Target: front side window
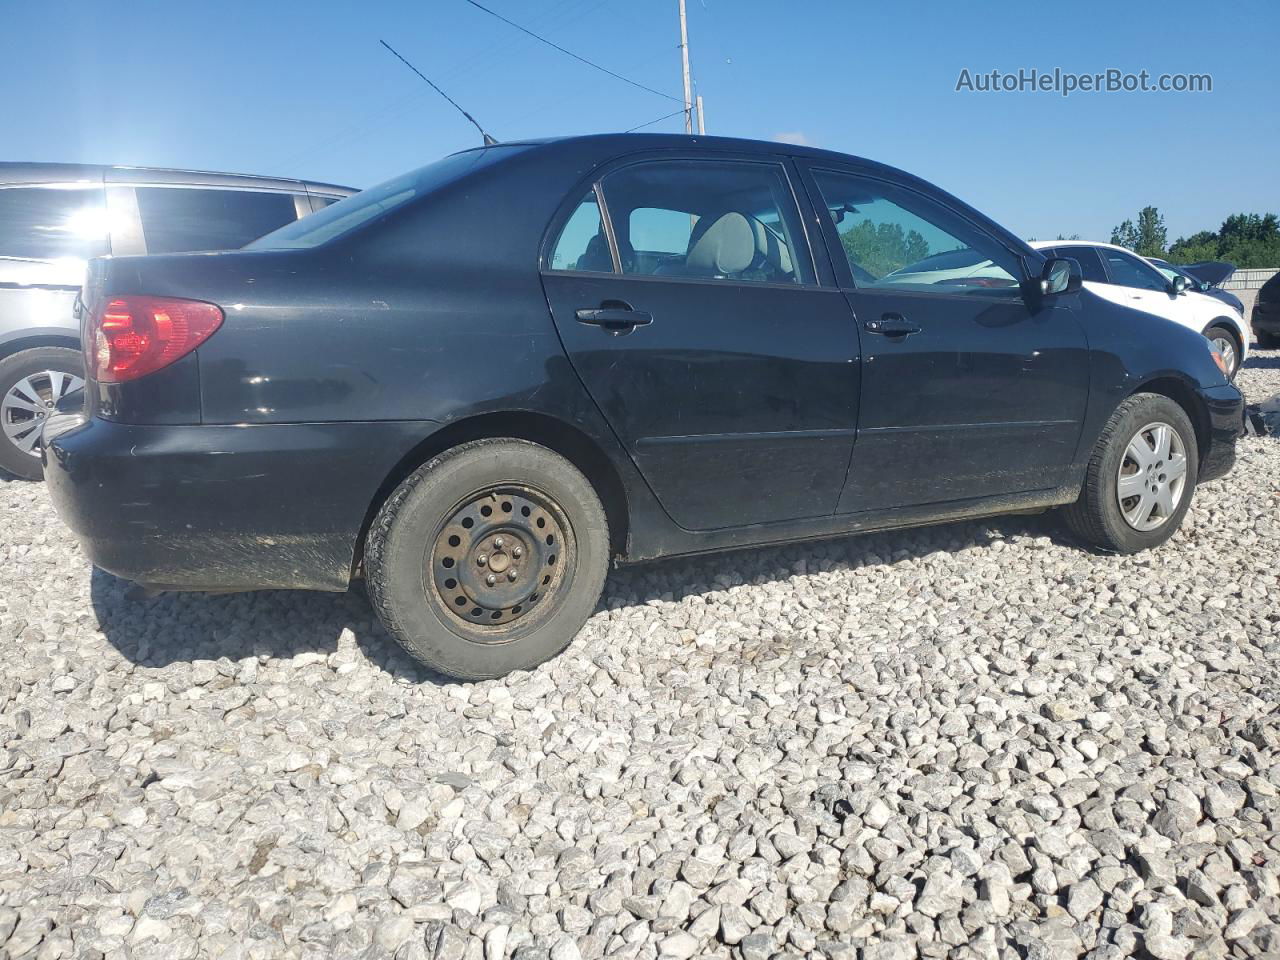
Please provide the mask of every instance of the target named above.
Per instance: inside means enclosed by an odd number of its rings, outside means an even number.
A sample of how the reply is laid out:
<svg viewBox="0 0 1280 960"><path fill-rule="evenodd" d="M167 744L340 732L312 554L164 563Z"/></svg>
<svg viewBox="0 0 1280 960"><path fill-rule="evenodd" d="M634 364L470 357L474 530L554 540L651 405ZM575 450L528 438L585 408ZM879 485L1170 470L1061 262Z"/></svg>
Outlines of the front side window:
<svg viewBox="0 0 1280 960"><path fill-rule="evenodd" d="M286 193L272 193L210 188L138 187L135 192L148 254L157 254L207 250L237 249L297 218L293 196Z"/></svg>
<svg viewBox="0 0 1280 960"><path fill-rule="evenodd" d="M35 260L84 259L105 254L109 250L108 221L102 188L72 186L0 188L0 257Z"/></svg>
<svg viewBox="0 0 1280 960"><path fill-rule="evenodd" d="M608 174L601 183L625 274L662 277L793 284L812 281L795 199L781 167L773 163L710 161L660 160L637 163Z"/></svg>
<svg viewBox="0 0 1280 960"><path fill-rule="evenodd" d="M1080 265L1083 280L1094 282L1107 282L1107 277L1096 248L1084 246L1062 247L1044 251L1047 256L1075 259Z"/></svg>
<svg viewBox="0 0 1280 960"><path fill-rule="evenodd" d="M565 224L553 249L549 267L553 270L599 272L613 272L613 261L595 193L589 190Z"/></svg>
<svg viewBox="0 0 1280 960"><path fill-rule="evenodd" d="M1129 287L1164 292L1167 288L1167 283L1158 271L1139 260L1133 255L1123 251L1107 249L1105 255L1112 283Z"/></svg>
<svg viewBox="0 0 1280 960"><path fill-rule="evenodd" d="M1017 257L1000 243L966 221L916 192L876 179L832 171L817 171L814 175L857 287L898 289L963 294L1020 295L1019 278L1022 272Z"/></svg>

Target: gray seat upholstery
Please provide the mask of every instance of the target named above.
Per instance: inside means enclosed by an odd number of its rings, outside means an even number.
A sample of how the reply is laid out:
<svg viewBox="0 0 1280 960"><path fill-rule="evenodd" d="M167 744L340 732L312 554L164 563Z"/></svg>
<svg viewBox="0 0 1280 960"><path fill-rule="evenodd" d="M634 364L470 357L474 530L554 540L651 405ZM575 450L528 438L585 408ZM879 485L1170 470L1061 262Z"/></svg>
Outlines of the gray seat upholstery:
<svg viewBox="0 0 1280 960"><path fill-rule="evenodd" d="M717 277L735 277L750 267L756 258L756 240L749 219L738 212L728 212L717 217L703 216L696 224L691 234L686 255L683 262L663 264L655 273L665 275L712 278Z"/></svg>
<svg viewBox="0 0 1280 960"><path fill-rule="evenodd" d="M758 219L752 217L749 222L755 238L756 263L763 266L766 271L772 275L770 279L783 280L791 278L793 274L793 266L789 251L774 232Z"/></svg>

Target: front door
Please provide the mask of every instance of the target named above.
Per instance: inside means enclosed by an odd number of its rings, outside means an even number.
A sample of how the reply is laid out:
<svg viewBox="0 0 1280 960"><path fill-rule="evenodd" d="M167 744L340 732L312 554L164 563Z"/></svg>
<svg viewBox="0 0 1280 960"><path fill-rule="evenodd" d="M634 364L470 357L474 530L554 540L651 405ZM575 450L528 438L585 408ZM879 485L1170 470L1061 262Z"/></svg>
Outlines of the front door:
<svg viewBox="0 0 1280 960"><path fill-rule="evenodd" d="M812 169L810 185L817 205L826 209L826 234L864 340L860 434L838 509L842 513L946 503L1051 489L1063 483L1076 450L1089 389L1088 349L1082 327L1072 312L1078 297L1025 299L1021 258L993 234L944 202L905 185L850 170Z"/></svg>
<svg viewBox="0 0 1280 960"><path fill-rule="evenodd" d="M543 282L558 330L572 365L670 517L687 530L705 530L833 514L839 498L857 427L859 388L858 340L844 296L832 286L820 287L785 162L662 158L627 163L608 172L572 210L544 257Z"/></svg>

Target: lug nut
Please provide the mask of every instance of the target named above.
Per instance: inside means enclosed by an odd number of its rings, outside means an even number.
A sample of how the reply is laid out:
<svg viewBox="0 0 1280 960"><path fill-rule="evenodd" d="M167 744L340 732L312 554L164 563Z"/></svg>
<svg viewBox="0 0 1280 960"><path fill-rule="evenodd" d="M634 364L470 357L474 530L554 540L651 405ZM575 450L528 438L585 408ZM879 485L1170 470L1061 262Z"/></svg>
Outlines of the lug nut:
<svg viewBox="0 0 1280 960"><path fill-rule="evenodd" d="M502 537L499 537L494 540L494 548L497 550L501 550L504 546L504 541Z"/></svg>
<svg viewBox="0 0 1280 960"><path fill-rule="evenodd" d="M477 558L478 565L483 567L487 564L488 558L486 554L480 554Z"/></svg>
<svg viewBox="0 0 1280 960"><path fill-rule="evenodd" d="M521 547L517 545L513 548L512 552L512 556L517 559L521 557L523 552Z"/></svg>
<svg viewBox="0 0 1280 960"><path fill-rule="evenodd" d="M495 585L497 581L497 577L493 574L489 574L486 578L487 585L491 587Z"/></svg>
<svg viewBox="0 0 1280 960"><path fill-rule="evenodd" d="M514 582L518 576L518 572L515 568L511 568L508 572L508 580Z"/></svg>

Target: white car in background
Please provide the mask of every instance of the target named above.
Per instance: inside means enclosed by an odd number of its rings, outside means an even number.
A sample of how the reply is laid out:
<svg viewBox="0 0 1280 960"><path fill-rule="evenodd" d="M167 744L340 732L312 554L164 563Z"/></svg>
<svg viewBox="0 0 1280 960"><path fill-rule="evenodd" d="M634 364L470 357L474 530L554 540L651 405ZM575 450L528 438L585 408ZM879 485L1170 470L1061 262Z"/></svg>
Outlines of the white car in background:
<svg viewBox="0 0 1280 960"><path fill-rule="evenodd" d="M1118 304L1167 318L1183 326L1204 334L1221 356L1230 377L1234 377L1240 366L1247 359L1250 335L1242 314L1220 300L1187 288L1185 278L1178 276L1170 279L1148 261L1124 248L1108 243L1072 241L1034 241L1030 245L1048 256L1074 259L1080 264L1085 287L1095 294Z"/></svg>

